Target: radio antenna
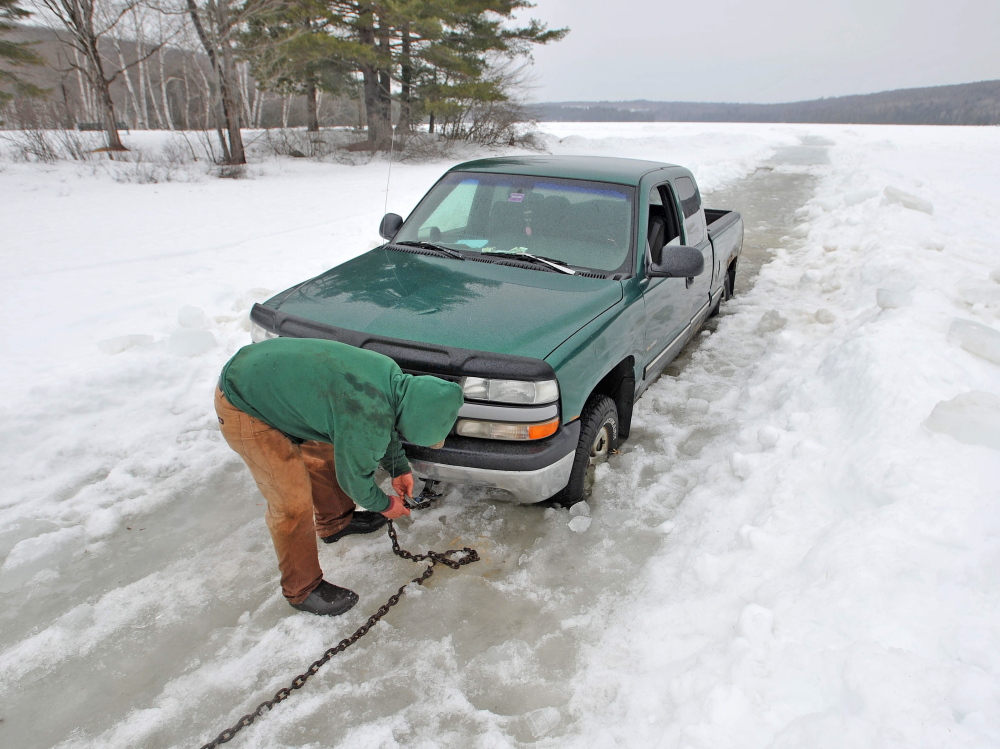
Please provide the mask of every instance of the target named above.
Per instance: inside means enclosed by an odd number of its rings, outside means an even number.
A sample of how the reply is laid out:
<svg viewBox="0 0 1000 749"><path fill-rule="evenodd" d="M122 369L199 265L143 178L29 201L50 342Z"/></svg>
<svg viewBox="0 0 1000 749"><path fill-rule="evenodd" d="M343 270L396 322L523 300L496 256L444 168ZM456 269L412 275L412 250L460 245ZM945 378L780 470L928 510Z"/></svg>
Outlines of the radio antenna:
<svg viewBox="0 0 1000 749"><path fill-rule="evenodd" d="M393 160L395 136L396 125L392 125L392 129L390 146L390 150L385 193L385 200L383 212L384 216L387 212L387 208L392 164Z"/></svg>

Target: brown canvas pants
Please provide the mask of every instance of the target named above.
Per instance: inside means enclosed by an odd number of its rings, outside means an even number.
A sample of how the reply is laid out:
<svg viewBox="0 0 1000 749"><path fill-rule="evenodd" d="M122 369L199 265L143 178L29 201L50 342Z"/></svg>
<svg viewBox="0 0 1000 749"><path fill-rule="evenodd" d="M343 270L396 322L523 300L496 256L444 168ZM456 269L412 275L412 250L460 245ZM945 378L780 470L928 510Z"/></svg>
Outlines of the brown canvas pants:
<svg viewBox="0 0 1000 749"><path fill-rule="evenodd" d="M232 406L218 387L215 394L215 406L222 434L228 444L245 462L267 504L266 520L278 559L283 595L292 603L301 603L323 578L318 558L316 537L327 537L345 528L353 515L355 504L338 485L335 471L333 445L310 440L297 445L280 431Z"/></svg>

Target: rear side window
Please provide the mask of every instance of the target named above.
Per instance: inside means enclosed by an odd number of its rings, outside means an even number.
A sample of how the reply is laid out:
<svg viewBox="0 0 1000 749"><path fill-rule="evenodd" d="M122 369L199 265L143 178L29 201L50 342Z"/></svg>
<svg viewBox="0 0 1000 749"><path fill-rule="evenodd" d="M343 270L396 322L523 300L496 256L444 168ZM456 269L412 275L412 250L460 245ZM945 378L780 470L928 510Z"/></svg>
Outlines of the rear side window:
<svg viewBox="0 0 1000 749"><path fill-rule="evenodd" d="M687 177L682 177L675 180L675 184L685 218L689 218L698 212L701 206L700 195L692 180Z"/></svg>
<svg viewBox="0 0 1000 749"><path fill-rule="evenodd" d="M687 245L696 246L704 241L706 233L706 225L702 208L700 194L692 179L688 177L681 177L674 180L674 183L684 216L686 239Z"/></svg>

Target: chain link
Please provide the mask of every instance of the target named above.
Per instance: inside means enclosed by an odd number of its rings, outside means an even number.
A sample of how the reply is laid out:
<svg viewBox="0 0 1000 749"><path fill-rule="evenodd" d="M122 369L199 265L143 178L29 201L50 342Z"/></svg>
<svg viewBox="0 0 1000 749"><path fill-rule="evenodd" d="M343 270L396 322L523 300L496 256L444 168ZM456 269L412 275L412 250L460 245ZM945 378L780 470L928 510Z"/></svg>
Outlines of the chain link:
<svg viewBox="0 0 1000 749"><path fill-rule="evenodd" d="M435 566L439 563L456 570L480 559L477 551L469 547L441 552L431 551L421 554L414 554L401 548L393 521L388 521L388 532L395 555L414 562L430 561L422 574L402 586L362 625L351 635L329 649L304 672L293 679L290 686L279 689L272 698L261 703L256 709L244 716L232 727L223 731L213 740L203 745L200 749L214 749L220 745L229 742L237 733L290 696L293 690L299 689L333 657L358 641L398 603L406 588L413 583L421 585L433 575ZM428 509L440 497L424 491L423 500L408 506L412 509Z"/></svg>

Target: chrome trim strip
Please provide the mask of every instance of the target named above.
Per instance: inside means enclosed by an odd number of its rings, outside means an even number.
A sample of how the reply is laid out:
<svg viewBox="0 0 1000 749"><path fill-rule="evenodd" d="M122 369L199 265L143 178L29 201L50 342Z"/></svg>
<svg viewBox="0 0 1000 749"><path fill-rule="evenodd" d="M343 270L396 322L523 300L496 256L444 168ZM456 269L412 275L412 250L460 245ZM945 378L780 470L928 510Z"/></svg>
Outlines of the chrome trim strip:
<svg viewBox="0 0 1000 749"><path fill-rule="evenodd" d="M574 450L551 465L532 471L507 471L432 463L418 460L410 460L412 470L420 478L450 483L490 487L503 490L512 494L515 502L522 504L533 504L550 498L562 489L568 484L576 452Z"/></svg>
<svg viewBox="0 0 1000 749"><path fill-rule="evenodd" d="M650 371L654 370L656 366L659 362L678 342L682 342L691 330L693 326L690 322L670 343L665 346L657 356L644 368L643 379L647 378Z"/></svg>
<svg viewBox="0 0 1000 749"><path fill-rule="evenodd" d="M538 407L507 407L465 402L458 412L458 419L465 418L481 420L522 423L529 422L543 422L558 416L558 408L555 403Z"/></svg>
<svg viewBox="0 0 1000 749"><path fill-rule="evenodd" d="M709 299L701 309L696 313L692 319L692 324L697 324L694 322L700 319L703 315L707 315L711 305L711 299Z"/></svg>

